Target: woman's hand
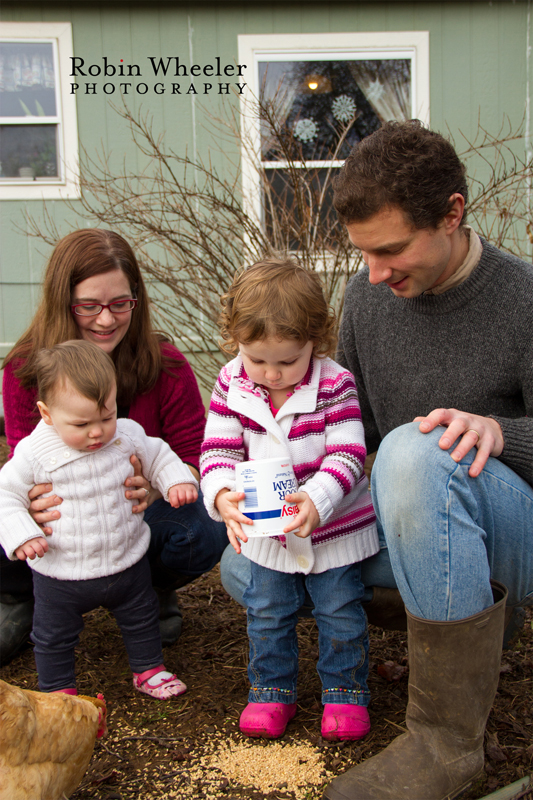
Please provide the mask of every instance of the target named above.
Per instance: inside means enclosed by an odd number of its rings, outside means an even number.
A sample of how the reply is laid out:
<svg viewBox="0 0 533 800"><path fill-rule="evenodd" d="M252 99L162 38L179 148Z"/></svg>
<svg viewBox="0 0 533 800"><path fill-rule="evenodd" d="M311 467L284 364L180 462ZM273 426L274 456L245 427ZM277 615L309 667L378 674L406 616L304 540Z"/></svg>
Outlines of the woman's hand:
<svg viewBox="0 0 533 800"><path fill-rule="evenodd" d="M134 475L126 479L125 484L126 487L133 487L125 492L126 498L130 500L139 500L137 504L132 506L132 513L141 513L157 499L161 498L161 494L156 488L152 487L148 480L145 479L142 473L142 466L140 461L136 455L131 455L130 462L134 468Z"/></svg>
<svg viewBox="0 0 533 800"><path fill-rule="evenodd" d="M32 560L37 556L42 557L48 550L48 543L44 537L36 537L29 540L19 547L14 552L16 557L20 560L25 560L28 558Z"/></svg>
<svg viewBox="0 0 533 800"><path fill-rule="evenodd" d="M306 538L319 526L320 518L317 510L309 495L305 492L301 491L296 493L285 495L286 502L298 505L298 513L289 525L283 529L285 533L294 532L297 537ZM299 527L299 531L294 530Z"/></svg>
<svg viewBox="0 0 533 800"><path fill-rule="evenodd" d="M439 440L439 446L444 450L448 450L458 437L462 437L458 445L451 454L451 458L459 463L474 446L479 450L469 470L469 475L476 478L481 472L490 456L497 457L502 453L504 445L503 433L498 423L494 419L452 409L435 409L425 417L416 417L414 421L420 422L420 429L422 433L428 433L439 425L447 428Z"/></svg>
<svg viewBox="0 0 533 800"><path fill-rule="evenodd" d="M214 504L226 525L229 540L236 552L240 554L241 550L239 540L245 543L248 539L242 528L242 524L253 525L252 520L248 519L238 508L238 502L245 499L245 492L232 492L225 488L218 493L215 499Z"/></svg>
<svg viewBox="0 0 533 800"><path fill-rule="evenodd" d="M28 496L31 501L28 510L31 517L43 530L46 535L52 535L52 529L46 523L59 518L61 515L59 511L53 508L59 505L63 502L61 498L56 495L52 495L45 497L41 497L44 493L53 491L52 484L37 484L28 492Z"/></svg>

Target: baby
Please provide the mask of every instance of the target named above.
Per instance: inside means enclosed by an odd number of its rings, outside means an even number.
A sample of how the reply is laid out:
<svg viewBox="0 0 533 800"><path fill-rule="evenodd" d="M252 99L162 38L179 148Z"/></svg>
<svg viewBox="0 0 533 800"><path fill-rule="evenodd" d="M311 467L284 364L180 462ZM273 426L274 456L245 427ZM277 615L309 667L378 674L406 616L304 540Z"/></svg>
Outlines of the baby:
<svg viewBox="0 0 533 800"><path fill-rule="evenodd" d="M36 367L41 420L33 432L17 445L12 459L0 470L0 542L11 560L28 559L33 570L35 604L32 637L41 691L76 694L74 649L83 626L83 614L102 605L113 613L121 630L133 675L134 688L161 700L184 693L187 686L164 668L160 637L157 598L151 584L147 555L151 531L140 515L132 513L130 502L124 496L124 480L134 472L129 459L134 453L142 461L143 473L174 507L196 501L198 485L190 471L163 440L146 436L142 427L130 419L117 419L115 368L110 357L96 345L76 339L39 352ZM63 498L60 518L47 524L54 530L47 538L28 512L28 492L36 484L53 483L54 491Z"/></svg>

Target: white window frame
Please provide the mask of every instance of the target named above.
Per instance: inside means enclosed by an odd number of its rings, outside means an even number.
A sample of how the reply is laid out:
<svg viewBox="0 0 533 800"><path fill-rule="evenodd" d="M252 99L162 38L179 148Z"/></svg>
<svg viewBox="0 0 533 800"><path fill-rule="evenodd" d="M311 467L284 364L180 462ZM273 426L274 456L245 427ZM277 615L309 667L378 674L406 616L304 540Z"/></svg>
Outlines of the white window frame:
<svg viewBox="0 0 533 800"><path fill-rule="evenodd" d="M78 136L76 102L75 96L70 93L69 74L71 70L73 51L72 26L70 22L1 22L0 40L7 42L52 43L56 60L55 66L57 92L56 97L58 122L57 120L58 163L60 175L40 181L0 178L0 200L51 199L72 199L81 197L78 174ZM30 121L16 120L16 124L38 124L47 118L37 118Z"/></svg>
<svg viewBox="0 0 533 800"><path fill-rule="evenodd" d="M243 193L244 205L247 214L259 222L262 216L258 166L283 168L284 162L261 162L261 146L259 118L257 112L257 99L260 93L258 82L258 63L266 61L344 60L398 58L409 58L412 64L411 79L411 118L417 118L429 126L429 31L387 31L375 32L304 34L276 34L238 35L239 64L246 64L247 96L243 93L240 97L241 115ZM342 161L309 162L305 166L312 167L342 166Z"/></svg>

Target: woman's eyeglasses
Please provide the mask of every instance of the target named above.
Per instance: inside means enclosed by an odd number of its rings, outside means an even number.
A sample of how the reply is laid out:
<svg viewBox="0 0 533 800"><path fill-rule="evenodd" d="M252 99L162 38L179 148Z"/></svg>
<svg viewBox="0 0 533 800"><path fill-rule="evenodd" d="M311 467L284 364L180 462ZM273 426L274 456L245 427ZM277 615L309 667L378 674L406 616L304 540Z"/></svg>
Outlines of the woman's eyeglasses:
<svg viewBox="0 0 533 800"><path fill-rule="evenodd" d="M71 311L75 314L81 316L95 316L100 314L104 309L108 309L113 314L127 313L135 308L137 304L137 299L130 298L127 299L116 301L110 304L79 304L71 305Z"/></svg>

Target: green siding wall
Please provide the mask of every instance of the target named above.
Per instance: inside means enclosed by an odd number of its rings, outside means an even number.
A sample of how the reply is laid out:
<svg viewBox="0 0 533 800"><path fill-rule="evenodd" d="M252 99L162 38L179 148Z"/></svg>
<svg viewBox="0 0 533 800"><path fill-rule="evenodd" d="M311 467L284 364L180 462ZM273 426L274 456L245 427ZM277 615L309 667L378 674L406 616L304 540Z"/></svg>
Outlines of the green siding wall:
<svg viewBox="0 0 533 800"><path fill-rule="evenodd" d="M4 2L1 19L16 21L72 21L75 55L85 58L87 63L98 63L105 54L112 63L144 63L147 56L179 56L182 62L207 64L218 54L226 64L237 60L237 34L242 33L273 33L420 30L430 31L431 124L435 129L473 136L479 120L491 133L499 129L505 114L516 127L523 118L528 104L527 39L530 23L527 2L388 2L299 4L290 2L274 5L259 1L253 3L149 5L115 6L111 4L56 5L50 2L27 5ZM1 202L0 207L0 342L13 342L23 330L34 312L42 271L49 249L42 241L26 237L26 212L38 217L44 213L40 202ZM167 140L177 151L206 156L212 144L206 110L216 113L219 102L233 102L228 98L161 95L149 94L143 98L134 94L127 99L133 110L141 106L153 116L155 130L166 130ZM81 145L91 154L102 145L117 158L138 159L125 126L110 106L120 98L78 93L78 122ZM55 201L46 203L47 211L64 233L75 215L63 202ZM213 161L220 164L221 154L213 150ZM0 348L0 356L8 351L6 345Z"/></svg>

